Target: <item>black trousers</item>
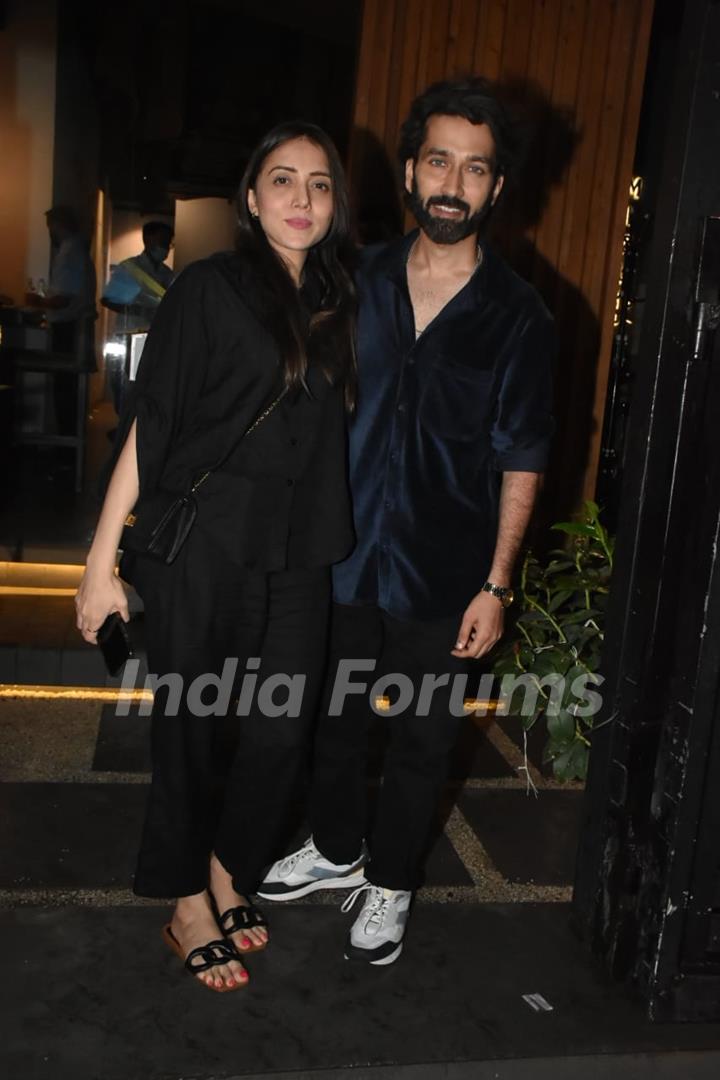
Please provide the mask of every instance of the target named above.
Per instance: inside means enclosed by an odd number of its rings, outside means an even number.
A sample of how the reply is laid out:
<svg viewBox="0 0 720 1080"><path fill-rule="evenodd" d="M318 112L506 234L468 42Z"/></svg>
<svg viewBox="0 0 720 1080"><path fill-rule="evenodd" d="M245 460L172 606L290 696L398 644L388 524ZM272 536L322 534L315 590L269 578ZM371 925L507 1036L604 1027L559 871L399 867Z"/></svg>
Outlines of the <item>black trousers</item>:
<svg viewBox="0 0 720 1080"><path fill-rule="evenodd" d="M209 855L215 852L241 894L253 893L282 840L289 807L308 765L311 724L316 714L324 667L330 588L327 568L257 573L236 566L196 528L171 567L136 558L131 577L145 603L149 672L170 678L156 690L151 729L153 773L134 886L137 895L171 898L199 893L207 887ZM222 676L226 658L239 658L235 677L226 673L223 692ZM218 715L207 715L224 692L229 701L219 701ZM214 675L222 680L214 689L210 684ZM237 693L244 715L238 716ZM286 683L294 677L294 692Z"/></svg>
<svg viewBox="0 0 720 1080"><path fill-rule="evenodd" d="M387 718L389 740L375 823L369 843L370 857L365 876L373 884L392 889L415 889L422 881L422 866L450 756L461 726L465 678L472 670L469 664L450 655L460 624L460 617L424 622L397 620L376 607L334 605L331 620L329 665L316 738L310 814L314 842L323 855L335 863L349 863L357 857L367 833L366 776L369 725L372 715L370 691L378 676L399 672L415 689L410 707ZM334 690L336 695L348 678L337 671L341 660L377 660L374 672L353 671L348 680L355 683L367 682L368 692L345 695L341 715L330 715ZM417 715L424 675L449 676L448 682L434 691L428 716ZM399 709L402 690L388 685L386 695ZM454 710L461 715L450 715L451 697Z"/></svg>

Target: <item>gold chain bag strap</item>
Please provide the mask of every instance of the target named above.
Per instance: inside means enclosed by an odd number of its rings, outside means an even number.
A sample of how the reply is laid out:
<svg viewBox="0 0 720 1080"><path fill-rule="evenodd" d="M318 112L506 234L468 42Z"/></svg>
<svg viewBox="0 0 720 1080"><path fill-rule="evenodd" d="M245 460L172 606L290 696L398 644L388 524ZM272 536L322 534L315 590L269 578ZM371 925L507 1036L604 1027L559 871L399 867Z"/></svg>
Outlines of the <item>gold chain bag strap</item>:
<svg viewBox="0 0 720 1080"><path fill-rule="evenodd" d="M287 393L287 386L275 399L253 422L220 460L197 480L192 483L187 492L181 495L161 489L140 499L126 519L121 537L120 546L124 554L146 555L168 565L173 562L186 541L197 516L197 504L195 494L213 472L220 468L245 438L269 417Z"/></svg>

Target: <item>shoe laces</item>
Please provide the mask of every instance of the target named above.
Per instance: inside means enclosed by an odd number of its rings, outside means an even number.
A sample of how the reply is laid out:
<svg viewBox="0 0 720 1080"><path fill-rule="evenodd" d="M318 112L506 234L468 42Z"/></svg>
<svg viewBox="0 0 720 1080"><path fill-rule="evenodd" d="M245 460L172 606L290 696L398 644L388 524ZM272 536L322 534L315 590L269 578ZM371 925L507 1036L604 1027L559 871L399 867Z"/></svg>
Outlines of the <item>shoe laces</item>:
<svg viewBox="0 0 720 1080"><path fill-rule="evenodd" d="M281 876L285 876L291 873L299 862L306 860L314 862L321 857L320 853L314 844L311 836L305 842L301 848L286 857L279 863L277 872Z"/></svg>
<svg viewBox="0 0 720 1080"><path fill-rule="evenodd" d="M369 890L369 894L366 898L361 914L366 916L365 925L366 930L371 924L379 930L382 928L392 897L386 897L382 888L367 882L355 889L342 904L341 912L346 913L350 910L360 894Z"/></svg>

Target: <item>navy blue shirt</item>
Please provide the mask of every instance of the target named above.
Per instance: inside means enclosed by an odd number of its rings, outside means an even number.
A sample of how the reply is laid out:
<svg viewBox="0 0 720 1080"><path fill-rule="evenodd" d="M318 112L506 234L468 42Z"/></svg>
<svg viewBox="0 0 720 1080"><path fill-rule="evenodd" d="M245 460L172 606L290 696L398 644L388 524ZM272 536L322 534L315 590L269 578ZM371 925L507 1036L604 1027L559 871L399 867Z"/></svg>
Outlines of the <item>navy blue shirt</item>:
<svg viewBox="0 0 720 1080"><path fill-rule="evenodd" d="M406 264L416 231L391 244L366 250L358 276L359 301L358 346L359 385L358 408L349 428L350 476L357 543L352 555L333 569L335 600L345 604L374 604L398 618L427 619L461 614L488 577L496 542L502 473L506 471L544 472L552 429L552 370L555 353L554 323L535 290L486 247L478 270L416 340L413 313L407 285Z"/></svg>

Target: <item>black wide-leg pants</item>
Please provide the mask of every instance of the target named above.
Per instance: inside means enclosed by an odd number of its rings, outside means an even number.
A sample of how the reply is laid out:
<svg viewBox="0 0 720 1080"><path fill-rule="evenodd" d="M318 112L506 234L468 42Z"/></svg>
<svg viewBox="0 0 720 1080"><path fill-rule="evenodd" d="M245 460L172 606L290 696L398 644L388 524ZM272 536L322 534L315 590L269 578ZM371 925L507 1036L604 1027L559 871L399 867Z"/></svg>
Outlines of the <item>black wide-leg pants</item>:
<svg viewBox="0 0 720 1080"><path fill-rule="evenodd" d="M149 672L160 677L155 695L151 729L153 773L134 886L137 895L171 898L199 893L207 887L209 855L214 851L241 895L254 892L282 837L290 804L304 776L324 667L330 590L328 569L308 569L258 573L235 565L196 527L171 567L136 558L131 577L144 601ZM223 672L227 659L238 658L236 676ZM244 715L237 716L237 695Z"/></svg>
<svg viewBox="0 0 720 1080"><path fill-rule="evenodd" d="M422 881L422 867L443 784L462 721L462 698L471 665L450 655L460 626L461 616L421 622L395 619L377 607L336 605L332 608L329 663L316 737L310 813L313 840L323 856L341 865L356 860L367 832L366 778L369 726L372 718L371 689L380 676L397 673L409 680L415 690L411 704L400 713L387 717L389 739L374 828L369 841L370 856L365 875L372 884L391 889L415 890ZM433 694L428 716L418 715L419 691L427 674L449 677ZM330 715L333 694L342 688L342 682L366 683L366 693L346 693L340 715ZM356 670L349 676L337 675L340 661L376 660L373 672ZM398 706L400 689L389 685L385 696ZM459 715L451 715L450 703Z"/></svg>

